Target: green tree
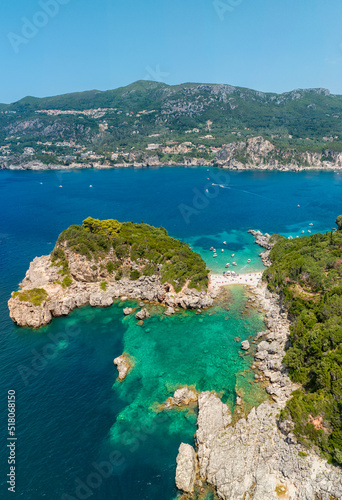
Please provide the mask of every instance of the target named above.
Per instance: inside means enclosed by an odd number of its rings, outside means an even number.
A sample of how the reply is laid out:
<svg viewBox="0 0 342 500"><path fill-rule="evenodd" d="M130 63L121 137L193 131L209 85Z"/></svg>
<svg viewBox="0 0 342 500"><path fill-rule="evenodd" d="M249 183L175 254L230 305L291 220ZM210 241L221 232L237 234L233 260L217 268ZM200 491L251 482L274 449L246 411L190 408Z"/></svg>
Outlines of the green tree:
<svg viewBox="0 0 342 500"><path fill-rule="evenodd" d="M338 230L342 230L342 215L338 216L335 222L337 224L338 228Z"/></svg>

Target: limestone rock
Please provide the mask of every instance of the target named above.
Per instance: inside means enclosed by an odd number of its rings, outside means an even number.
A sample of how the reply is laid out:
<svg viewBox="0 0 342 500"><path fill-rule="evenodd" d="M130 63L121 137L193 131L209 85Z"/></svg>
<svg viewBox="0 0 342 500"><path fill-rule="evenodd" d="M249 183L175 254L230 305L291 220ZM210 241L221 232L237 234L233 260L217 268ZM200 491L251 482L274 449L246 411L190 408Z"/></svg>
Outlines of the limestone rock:
<svg viewBox="0 0 342 500"><path fill-rule="evenodd" d="M52 319L52 315L49 309L47 302L43 302L40 306L35 306L27 302L22 302L16 297L12 297L8 303L10 314L11 319L19 325L19 326L36 328L40 327L42 324L46 324L50 323Z"/></svg>
<svg viewBox="0 0 342 500"><path fill-rule="evenodd" d="M187 493L192 493L194 490L194 486L196 475L196 470L197 466L196 455L194 448L190 444L181 443L178 454L177 458L176 479L176 484L177 488Z"/></svg>
<svg viewBox="0 0 342 500"><path fill-rule="evenodd" d="M145 307L138 312L136 313L135 318L139 320L143 320L149 318L150 316L150 314Z"/></svg>
<svg viewBox="0 0 342 500"><path fill-rule="evenodd" d="M164 314L167 316L172 316L175 312L174 308L169 306L170 307L166 307L168 308L166 309Z"/></svg>
<svg viewBox="0 0 342 500"><path fill-rule="evenodd" d="M119 381L123 381L126 377L132 367L132 363L128 355L124 353L120 356L114 359L113 363L116 365L119 373L118 379Z"/></svg>
<svg viewBox="0 0 342 500"><path fill-rule="evenodd" d="M246 341L241 342L241 349L245 350L246 351L250 349L250 344L248 340L244 340Z"/></svg>
<svg viewBox="0 0 342 500"><path fill-rule="evenodd" d="M174 406L186 406L190 404L191 403L196 402L198 398L198 394L194 391L190 389L187 387L183 387L176 390L173 396L168 399L165 405L165 408L170 408Z"/></svg>
<svg viewBox="0 0 342 500"><path fill-rule="evenodd" d="M128 307L127 307L123 309L123 312L125 316L130 315L133 311L133 309Z"/></svg>

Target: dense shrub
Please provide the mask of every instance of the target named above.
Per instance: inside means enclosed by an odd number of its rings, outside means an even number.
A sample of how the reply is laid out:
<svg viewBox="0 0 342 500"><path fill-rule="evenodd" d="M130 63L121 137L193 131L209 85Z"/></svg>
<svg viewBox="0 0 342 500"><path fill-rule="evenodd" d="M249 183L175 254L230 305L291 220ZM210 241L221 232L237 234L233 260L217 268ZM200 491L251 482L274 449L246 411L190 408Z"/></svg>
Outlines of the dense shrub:
<svg viewBox="0 0 342 500"><path fill-rule="evenodd" d="M160 265L159 272L163 283L167 282L172 283L178 292L188 280L190 288L206 289L208 285L208 272L205 263L199 255L193 252L187 244L169 236L164 227L156 228L145 223L137 224L132 222L120 223L115 220L100 221L89 217L84 221L82 226L73 225L61 233L58 239L56 248L51 254L54 261L67 266L67 262L62 245L66 245L72 251L85 256L89 260L93 259L97 261L107 256L109 251L113 251L116 259L108 261L106 265L107 270L110 274L119 269L115 277L120 280L123 274L119 267L125 265L126 259L139 263L144 275L149 276L158 273L158 265ZM131 274L131 279L137 279L141 274ZM63 273L68 274L68 267L63 268Z"/></svg>
<svg viewBox="0 0 342 500"><path fill-rule="evenodd" d="M269 289L278 293L283 299L292 321L291 332L291 344L283 360L289 370L291 379L302 384L302 390L296 391L284 410L283 415L291 415L295 423L295 433L304 442L315 442L328 458L342 465L342 286L342 232L336 231L335 233L317 234L292 240L279 237L270 254L272 264L264 273L264 277L268 282ZM322 424L315 427L311 420L320 417Z"/></svg>

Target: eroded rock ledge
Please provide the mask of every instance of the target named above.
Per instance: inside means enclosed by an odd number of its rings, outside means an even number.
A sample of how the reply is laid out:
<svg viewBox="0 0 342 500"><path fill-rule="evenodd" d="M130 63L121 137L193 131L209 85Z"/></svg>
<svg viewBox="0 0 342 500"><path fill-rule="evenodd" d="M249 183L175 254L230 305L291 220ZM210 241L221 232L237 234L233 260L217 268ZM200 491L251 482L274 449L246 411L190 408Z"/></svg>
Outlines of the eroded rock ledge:
<svg viewBox="0 0 342 500"><path fill-rule="evenodd" d="M233 425L229 408L214 394L207 392L198 395L198 428L196 435L198 473L195 484L202 484L206 482L214 486L219 497L228 500L275 500L281 498L289 500L336 500L342 498L342 470L329 464L313 451L301 446L292 433L292 422L283 422L279 420L279 415L295 387L290 380L282 363L289 332L289 323L279 305L277 296L268 292L264 283L254 289L250 300L258 307L267 311L265 322L267 330L258 334L259 345L256 350L254 367L258 369L257 378L263 378L269 381L266 391L270 394L270 399L251 411L247 417L242 418ZM178 470L183 462L179 456L177 472L183 479L183 484L190 484L192 467L188 466L182 471Z"/></svg>
<svg viewBox="0 0 342 500"><path fill-rule="evenodd" d="M180 307L184 309L192 309L205 308L212 305L215 294L202 292L186 288L177 294L169 284L162 284L158 275L150 276L143 276L133 281L125 277L118 281L114 279L106 284L105 291L100 287L102 281L94 281L91 275L90 265L86 260L75 254L68 259L71 264L71 273L73 280L71 286L65 287L57 283L60 279L59 268L52 264L50 256L36 257L31 263L24 280L20 285L21 291L27 291L37 288L45 290L48 295L47 300L43 300L39 306L21 300L13 294L8 303L11 319L20 326L25 326L37 328L51 322L52 318L67 315L75 308L86 305L105 307L112 305L114 300L124 296L128 298L161 303L170 307Z"/></svg>

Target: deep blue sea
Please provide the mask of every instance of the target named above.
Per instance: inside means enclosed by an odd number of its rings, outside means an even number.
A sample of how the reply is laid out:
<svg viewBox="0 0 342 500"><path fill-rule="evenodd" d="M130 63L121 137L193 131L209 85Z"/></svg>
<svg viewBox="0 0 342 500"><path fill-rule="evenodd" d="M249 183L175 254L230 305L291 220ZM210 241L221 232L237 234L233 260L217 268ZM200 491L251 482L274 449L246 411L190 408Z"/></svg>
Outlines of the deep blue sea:
<svg viewBox="0 0 342 500"><path fill-rule="evenodd" d="M149 327L143 331L122 318L122 303L105 310L86 307L74 312L67 318L56 318L51 325L37 331L17 328L8 317L7 302L11 291L16 290L33 258L50 252L60 232L72 223L80 223L88 216L148 223L166 228L170 235L185 240L204 257L211 269L220 273L233 252L238 271L261 270L260 251L247 231L251 228L294 236L332 229L336 216L342 213L342 175L335 173L224 172L211 168L173 168L92 170L60 172L0 172L0 287L0 371L1 442L0 451L0 498L14 498L7 490L7 434L6 406L8 390L15 389L17 399L17 496L26 500L92 499L97 500L171 500L177 496L174 480L177 449L182 440L193 442L196 414L165 414L155 423L152 403L162 403L161 399L171 393L176 383L194 383L199 388L217 390L218 371L210 344L210 314L201 318L185 315L168 323L157 313ZM243 299L240 292L231 297L234 304L229 318L223 310L215 310L223 344L211 347L227 353L226 386L221 388L229 403L239 389L239 374L248 372L248 359L241 359L233 339L236 333L246 337L255 333L260 326L260 317L242 317ZM195 327L203 346L203 357L194 371L198 379L189 381L184 353L176 372L166 367L178 353L190 348ZM118 386L113 360L128 346L137 353L136 373ZM168 352L168 337L162 336L169 328L170 342L177 343L177 350ZM154 371L146 370L143 359L154 359ZM111 458L114 464L112 472L105 466ZM211 245L217 249L218 257L212 258Z"/></svg>

